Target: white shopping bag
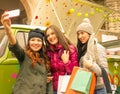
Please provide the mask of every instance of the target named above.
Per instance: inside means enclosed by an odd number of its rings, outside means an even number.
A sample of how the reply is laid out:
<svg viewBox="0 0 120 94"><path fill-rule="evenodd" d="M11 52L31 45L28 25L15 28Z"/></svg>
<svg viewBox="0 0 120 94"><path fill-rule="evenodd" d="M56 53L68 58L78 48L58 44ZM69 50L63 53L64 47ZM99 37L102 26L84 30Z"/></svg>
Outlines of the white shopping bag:
<svg viewBox="0 0 120 94"><path fill-rule="evenodd" d="M59 76L58 85L58 89L57 94L64 94L64 93L66 90L70 77L70 75L64 75L62 76L63 75Z"/></svg>

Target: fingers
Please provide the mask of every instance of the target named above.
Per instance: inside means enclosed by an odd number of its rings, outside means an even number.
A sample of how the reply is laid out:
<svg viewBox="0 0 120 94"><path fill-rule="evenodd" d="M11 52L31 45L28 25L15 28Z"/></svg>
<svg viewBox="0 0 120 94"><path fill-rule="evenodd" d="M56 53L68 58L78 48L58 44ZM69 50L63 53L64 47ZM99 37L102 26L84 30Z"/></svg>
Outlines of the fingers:
<svg viewBox="0 0 120 94"><path fill-rule="evenodd" d="M65 54L69 54L69 51L65 50L64 51Z"/></svg>
<svg viewBox="0 0 120 94"><path fill-rule="evenodd" d="M63 54L61 56L62 61L66 64L69 60L69 51L65 50L64 50Z"/></svg>
<svg viewBox="0 0 120 94"><path fill-rule="evenodd" d="M48 76L47 78L52 80L53 78L53 76Z"/></svg>
<svg viewBox="0 0 120 94"><path fill-rule="evenodd" d="M53 76L48 76L47 79L47 83L51 82L53 78Z"/></svg>
<svg viewBox="0 0 120 94"><path fill-rule="evenodd" d="M5 20L9 20L8 14L9 15L6 11L2 14L1 19L2 24Z"/></svg>
<svg viewBox="0 0 120 94"><path fill-rule="evenodd" d="M8 19L8 15L7 12L4 12L1 17L1 20L6 19Z"/></svg>
<svg viewBox="0 0 120 94"><path fill-rule="evenodd" d="M10 29L11 21L9 17L7 16L9 15L6 10L2 15L1 18L1 22L3 26L4 26L6 30L9 30Z"/></svg>

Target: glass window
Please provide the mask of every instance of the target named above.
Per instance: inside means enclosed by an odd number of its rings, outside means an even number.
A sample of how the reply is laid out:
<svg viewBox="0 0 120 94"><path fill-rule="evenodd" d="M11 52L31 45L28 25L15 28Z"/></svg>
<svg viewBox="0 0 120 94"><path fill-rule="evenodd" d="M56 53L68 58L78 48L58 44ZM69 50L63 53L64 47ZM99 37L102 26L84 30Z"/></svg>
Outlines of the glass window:
<svg viewBox="0 0 120 94"><path fill-rule="evenodd" d="M27 43L28 33L24 31L18 31L16 37L17 40L20 46L24 49ZM13 57L15 57L14 52L13 55L12 53Z"/></svg>
<svg viewBox="0 0 120 94"><path fill-rule="evenodd" d="M5 36L5 32L4 29L0 29L0 57L4 54L7 44L7 39L8 41L6 34Z"/></svg>
<svg viewBox="0 0 120 94"><path fill-rule="evenodd" d="M27 43L28 33L24 31L18 31L17 35L16 36L16 40L17 38L18 42L23 49L25 47Z"/></svg>

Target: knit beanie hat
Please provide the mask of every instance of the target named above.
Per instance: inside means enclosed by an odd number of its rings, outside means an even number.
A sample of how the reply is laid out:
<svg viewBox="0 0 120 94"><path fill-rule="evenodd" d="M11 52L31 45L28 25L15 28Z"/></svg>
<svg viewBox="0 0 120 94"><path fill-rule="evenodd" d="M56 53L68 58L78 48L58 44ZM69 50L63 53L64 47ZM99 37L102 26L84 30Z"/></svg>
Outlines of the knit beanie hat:
<svg viewBox="0 0 120 94"><path fill-rule="evenodd" d="M93 32L93 26L91 24L90 20L88 18L84 18L81 24L79 24L76 30L76 32L80 31L81 30L86 32L90 34L94 33Z"/></svg>
<svg viewBox="0 0 120 94"><path fill-rule="evenodd" d="M44 34L40 29L36 28L37 29L30 30L29 34L28 35L28 42L31 38L35 37L39 38L43 40Z"/></svg>

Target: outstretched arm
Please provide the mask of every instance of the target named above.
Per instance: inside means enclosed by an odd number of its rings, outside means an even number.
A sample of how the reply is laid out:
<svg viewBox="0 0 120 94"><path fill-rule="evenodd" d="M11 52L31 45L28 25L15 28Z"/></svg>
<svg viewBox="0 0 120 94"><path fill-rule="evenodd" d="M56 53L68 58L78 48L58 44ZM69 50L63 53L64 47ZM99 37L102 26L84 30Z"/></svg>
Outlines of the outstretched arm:
<svg viewBox="0 0 120 94"><path fill-rule="evenodd" d="M1 22L5 29L6 34L8 37L9 43L12 45L16 44L16 39L14 35L12 34L11 27L11 20L8 16L7 12L4 12L1 17Z"/></svg>

